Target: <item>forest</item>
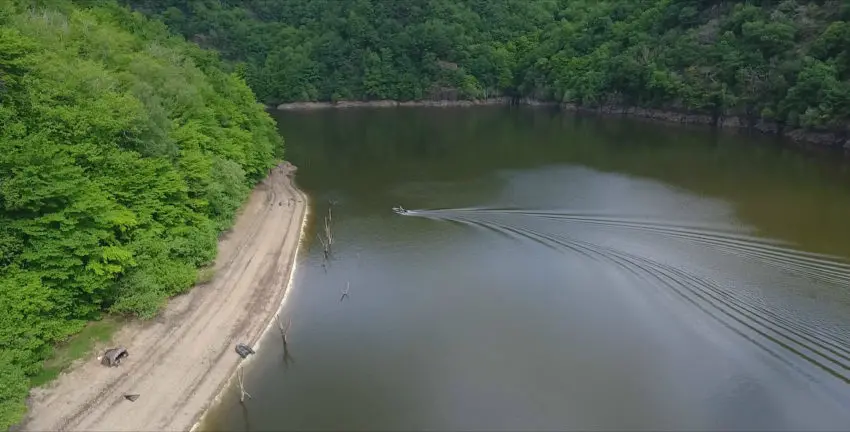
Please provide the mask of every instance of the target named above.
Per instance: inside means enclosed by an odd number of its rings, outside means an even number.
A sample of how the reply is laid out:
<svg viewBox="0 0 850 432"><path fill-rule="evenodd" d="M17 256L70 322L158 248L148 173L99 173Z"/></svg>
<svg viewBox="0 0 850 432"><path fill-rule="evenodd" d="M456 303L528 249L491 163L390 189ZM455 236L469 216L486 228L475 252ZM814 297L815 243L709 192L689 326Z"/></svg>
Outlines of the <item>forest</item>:
<svg viewBox="0 0 850 432"><path fill-rule="evenodd" d="M850 106L850 3L840 0L728 0L243 0L122 0L127 4L164 21L169 27L201 45L219 50L232 68L240 73L263 102L363 100L473 99L497 96L527 97L586 106L635 106L719 116L741 116L752 122L763 120L789 127L847 131Z"/></svg>
<svg viewBox="0 0 850 432"><path fill-rule="evenodd" d="M251 188L282 156L282 142L275 125L241 77L224 70L217 55L171 34L164 25L112 2L47 2L48 7L33 6L29 1L0 2L0 266L0 430L21 420L29 387L56 346L105 314L153 317L169 297L189 289L198 280L198 269L214 261L218 234L228 227Z"/></svg>

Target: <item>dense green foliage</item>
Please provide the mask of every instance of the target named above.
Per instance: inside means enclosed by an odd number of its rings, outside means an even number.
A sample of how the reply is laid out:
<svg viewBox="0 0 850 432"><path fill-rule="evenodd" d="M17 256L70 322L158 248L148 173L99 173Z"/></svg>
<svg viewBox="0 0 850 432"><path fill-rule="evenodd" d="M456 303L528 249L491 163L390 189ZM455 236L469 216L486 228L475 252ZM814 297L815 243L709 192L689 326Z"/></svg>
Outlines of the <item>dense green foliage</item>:
<svg viewBox="0 0 850 432"><path fill-rule="evenodd" d="M419 99L431 97L481 97L485 91L508 87L513 80L511 73L518 46L509 43L551 22L556 3L525 0L496 1L486 0L252 0L241 2L223 2L216 0L135 0L126 2L144 11L156 13L171 27L202 45L217 48L227 59L238 60L248 82L262 100L270 101L361 99ZM479 81L465 68L472 66L479 75Z"/></svg>
<svg viewBox="0 0 850 432"><path fill-rule="evenodd" d="M217 48L241 71L257 94L266 102L351 99L479 98L495 95L523 96L594 106L604 105L639 106L703 113L717 116L740 115L755 121L762 119L796 127L845 128L850 112L850 4L840 0L726 1L684 0L248 0L239 2L215 0L124 0L139 9L160 16L170 27L203 45Z"/></svg>
<svg viewBox="0 0 850 432"><path fill-rule="evenodd" d="M492 1L488 0L252 0L241 2L223 2L216 0L124 0L135 7L158 15L171 27L202 45L216 48L228 59L241 62L238 66L259 97L267 102L313 100L372 99L475 98L510 87L515 79L512 75L517 51L524 48L516 42L550 23L557 7L555 1L523 0Z"/></svg>
<svg viewBox="0 0 850 432"><path fill-rule="evenodd" d="M280 155L282 144L274 125L243 80L221 70L217 56L170 34L164 25L105 0L97 6L51 0L47 9L6 1L0 5L0 267L0 429L20 419L30 378L36 375L55 344L62 341L105 312L152 317L169 297L192 286L199 268L215 259L217 234L228 226L253 183L264 176Z"/></svg>

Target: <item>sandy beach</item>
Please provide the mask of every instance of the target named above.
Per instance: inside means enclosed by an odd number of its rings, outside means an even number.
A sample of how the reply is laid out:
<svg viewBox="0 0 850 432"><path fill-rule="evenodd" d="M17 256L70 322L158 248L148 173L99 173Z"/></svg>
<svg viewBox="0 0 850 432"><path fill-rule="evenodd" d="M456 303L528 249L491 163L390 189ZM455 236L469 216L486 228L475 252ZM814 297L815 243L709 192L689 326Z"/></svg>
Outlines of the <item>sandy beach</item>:
<svg viewBox="0 0 850 432"><path fill-rule="evenodd" d="M33 390L29 414L21 429L32 431L136 431L189 430L198 420L228 380L241 360L233 348L238 342L254 346L279 308L292 272L306 212L306 196L293 185L294 167L286 163L273 170L269 177L256 187L231 231L220 240L215 278L209 283L195 287L186 294L173 299L157 320L129 323L116 333L111 346L126 346L130 355L117 367L109 368L99 364L96 351L45 388ZM125 399L124 394L140 394L135 403Z"/></svg>

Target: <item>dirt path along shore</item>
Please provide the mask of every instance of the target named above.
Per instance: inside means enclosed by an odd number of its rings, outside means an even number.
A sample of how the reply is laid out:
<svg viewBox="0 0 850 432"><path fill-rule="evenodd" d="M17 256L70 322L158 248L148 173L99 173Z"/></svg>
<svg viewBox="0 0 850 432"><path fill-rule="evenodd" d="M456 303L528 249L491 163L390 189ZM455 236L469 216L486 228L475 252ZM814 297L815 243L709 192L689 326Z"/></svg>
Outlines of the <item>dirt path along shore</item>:
<svg viewBox="0 0 850 432"><path fill-rule="evenodd" d="M126 347L130 354L119 367L109 368L100 365L94 353L82 363L61 376L47 388L34 390L29 414L21 429L33 431L155 431L190 430L232 374L241 359L234 350L235 343L254 345L278 309L292 271L306 210L306 196L292 184L293 166L285 164L278 167L255 189L233 228L220 243L214 280L172 300L160 317L153 321L129 323L115 334L113 345ZM125 399L123 394L140 394L135 403Z"/></svg>

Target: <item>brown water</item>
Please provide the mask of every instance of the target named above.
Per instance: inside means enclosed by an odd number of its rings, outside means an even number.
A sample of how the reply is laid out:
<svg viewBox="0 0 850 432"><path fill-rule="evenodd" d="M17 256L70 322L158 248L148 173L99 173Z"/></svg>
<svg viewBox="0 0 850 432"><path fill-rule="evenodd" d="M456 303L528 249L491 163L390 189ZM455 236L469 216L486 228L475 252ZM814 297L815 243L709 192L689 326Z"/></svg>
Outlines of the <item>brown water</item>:
<svg viewBox="0 0 850 432"><path fill-rule="evenodd" d="M283 315L292 321L286 354L277 333L270 333L246 371L245 386L253 398L240 406L236 389L229 390L203 427L208 430L498 430L657 429L847 430L850 425L850 178L837 158L807 155L763 137L618 119L582 117L547 110L495 108L471 109L412 109L329 111L278 114L290 158L299 167L298 182L311 195L313 220ZM335 245L327 263L316 238L317 221L332 201ZM396 216L390 209L397 204L414 211Z"/></svg>

